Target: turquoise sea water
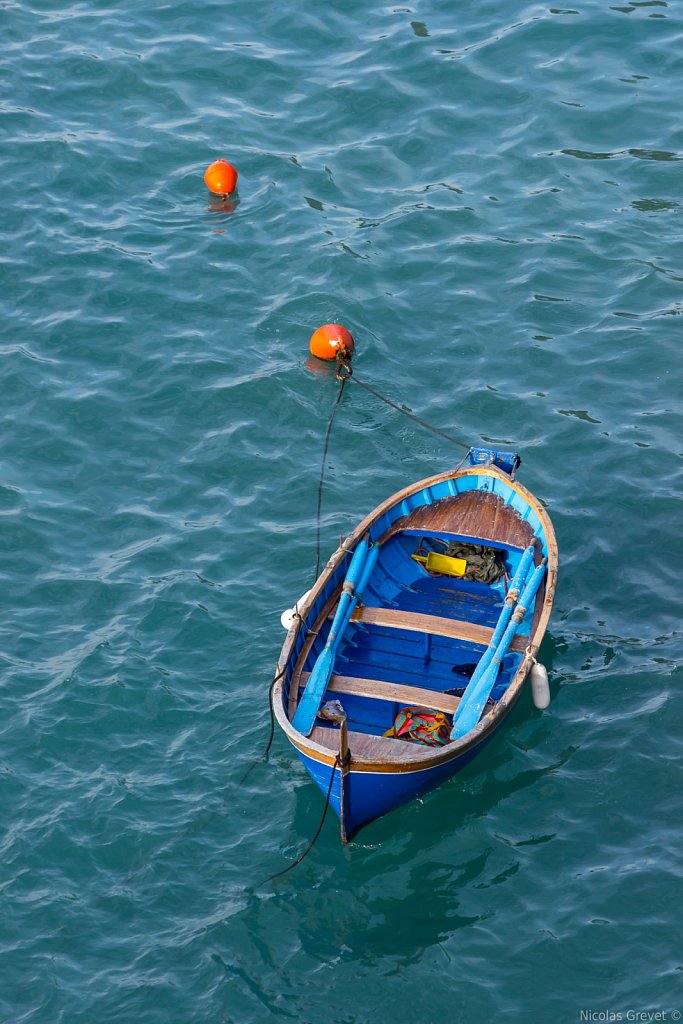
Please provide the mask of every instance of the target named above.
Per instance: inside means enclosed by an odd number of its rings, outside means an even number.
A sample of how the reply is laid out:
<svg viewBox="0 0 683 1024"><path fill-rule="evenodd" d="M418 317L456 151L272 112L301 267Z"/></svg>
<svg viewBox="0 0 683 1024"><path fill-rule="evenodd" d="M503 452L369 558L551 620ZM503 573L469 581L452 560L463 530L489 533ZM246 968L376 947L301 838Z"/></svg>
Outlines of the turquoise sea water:
<svg viewBox="0 0 683 1024"><path fill-rule="evenodd" d="M0 229L1 364L0 1019L11 1024L258 1022L281 1018L319 1024L522 1021L561 1022L683 1010L680 928L681 703L681 413L683 17L680 2L582 0L568 8L492 0L470 5L424 0L401 6L360 3L8 3L0 5L3 216ZM313 582L317 486L325 427L338 390L333 375L306 365L310 331L338 319L355 332L357 375L449 434L522 451L521 480L548 504L562 552L559 591L542 655L550 670L552 705L540 714L525 695L495 743L459 776L425 799L378 821L342 850L332 817L304 864L275 884L260 883L301 853L318 824L323 802L282 738L241 788L237 783L268 735L267 689L283 637L278 615ZM334 423L323 507L323 555L364 514L398 487L456 463L461 453L351 386ZM214 210L202 182L203 169L221 155L240 170L238 204Z"/></svg>

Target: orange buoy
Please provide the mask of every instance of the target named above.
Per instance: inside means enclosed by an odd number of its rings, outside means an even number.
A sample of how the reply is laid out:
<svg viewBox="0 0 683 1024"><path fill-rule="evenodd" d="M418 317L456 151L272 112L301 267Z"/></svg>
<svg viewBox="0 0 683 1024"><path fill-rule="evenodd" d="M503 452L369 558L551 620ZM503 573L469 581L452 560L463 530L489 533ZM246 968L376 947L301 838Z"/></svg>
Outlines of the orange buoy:
<svg viewBox="0 0 683 1024"><path fill-rule="evenodd" d="M237 182L238 174L235 168L227 160L220 158L209 165L206 170L204 176L204 180L208 189L215 194L223 196L231 194L235 190Z"/></svg>
<svg viewBox="0 0 683 1024"><path fill-rule="evenodd" d="M309 346L311 354L323 360L335 360L338 355L350 359L356 346L353 337L347 329L338 324L327 324L318 328L311 337Z"/></svg>

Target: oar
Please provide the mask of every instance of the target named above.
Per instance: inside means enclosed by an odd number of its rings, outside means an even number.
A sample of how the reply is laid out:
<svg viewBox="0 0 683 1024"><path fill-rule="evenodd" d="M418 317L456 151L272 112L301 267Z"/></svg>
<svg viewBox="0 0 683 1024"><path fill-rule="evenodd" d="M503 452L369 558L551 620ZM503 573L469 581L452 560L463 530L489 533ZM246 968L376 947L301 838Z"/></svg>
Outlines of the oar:
<svg viewBox="0 0 683 1024"><path fill-rule="evenodd" d="M379 556L379 545L374 545L370 549L363 567L351 601L348 607L331 648L331 658L329 672L325 685L326 689L331 677L339 648L347 627L371 577ZM324 690L319 699L321 704L325 694Z"/></svg>
<svg viewBox="0 0 683 1024"><path fill-rule="evenodd" d="M345 589L338 605L325 647L317 659L293 721L294 726L306 736L310 733L331 677L337 652L349 621L373 572L379 553L379 546L375 545L370 550L360 570L358 581L353 589ZM352 598L341 606L346 594L352 594ZM352 565L343 586L347 588Z"/></svg>
<svg viewBox="0 0 683 1024"><path fill-rule="evenodd" d="M537 567L526 584L510 621L487 668L476 683L474 688L468 687L457 709L451 734L451 739L459 739L475 727L497 679L502 662L518 629L534 599L546 571L546 558Z"/></svg>
<svg viewBox="0 0 683 1024"><path fill-rule="evenodd" d="M332 672L336 642L346 625L351 602L368 555L369 540L366 536L358 544L353 555L342 587L342 591L324 649L318 657L292 722L295 728L304 735L308 735L313 727L318 709L323 697Z"/></svg>
<svg viewBox="0 0 683 1024"><path fill-rule="evenodd" d="M371 547L361 573L359 581L355 589L353 597L350 603L343 627L339 630L335 646L335 653L339 646L346 625L350 620L358 604L371 577L378 559L379 553L379 543Z"/></svg>
<svg viewBox="0 0 683 1024"><path fill-rule="evenodd" d="M523 552L507 593L504 605L488 645L469 681L463 699L467 698L467 694L472 691L488 666L491 662L504 632L507 627L520 594L533 567L533 561L536 548L534 544L530 544Z"/></svg>

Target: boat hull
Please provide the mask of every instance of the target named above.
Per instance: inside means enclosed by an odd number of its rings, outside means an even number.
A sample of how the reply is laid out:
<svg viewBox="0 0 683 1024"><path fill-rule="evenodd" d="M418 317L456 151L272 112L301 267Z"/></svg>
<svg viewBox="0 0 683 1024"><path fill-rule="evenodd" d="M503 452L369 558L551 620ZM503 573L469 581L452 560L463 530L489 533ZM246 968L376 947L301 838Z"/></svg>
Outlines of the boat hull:
<svg viewBox="0 0 683 1024"><path fill-rule="evenodd" d="M437 788L467 765L493 737L493 732L465 752L453 756L444 762L426 767L418 767L405 771L357 770L351 767L343 771L338 765L321 762L318 755L307 753L295 745L298 756L311 777L325 797L330 792L330 806L340 820L342 842L349 842L363 826ZM332 772L335 777L330 787Z"/></svg>
<svg viewBox="0 0 683 1024"><path fill-rule="evenodd" d="M278 678L273 691L274 716L306 768L340 820L342 841L350 839L362 826L439 786L471 761L495 735L523 690L549 620L557 579L557 550L552 524L541 503L506 472L489 463L442 474L418 482L392 496L366 517L333 555L305 600L289 631L278 662ZM431 529L499 546L515 559L529 542L537 546L537 564L548 564L545 580L526 619L525 634L513 644L506 683L494 694L477 724L465 735L442 746L428 746L388 738L381 725L360 724L347 746L341 729L319 721L306 736L293 726L292 720L339 598L351 557L360 540L366 536L386 554L382 580L394 567L390 547ZM436 587L441 599L451 601L434 616L401 611L402 597L415 598L414 587L406 586L400 594L386 582L380 599L377 588L367 599L375 605L357 612L353 636L340 657L351 676L331 676L329 698L340 694L348 709L362 707L365 714L355 714L356 722L368 717L370 704L387 714L410 701L405 697L419 693L418 706L451 709L449 683L433 683L431 642L467 648L480 659L492 630L484 621L457 622L457 592L447 593L447 586ZM356 660L378 625L391 627L385 654L373 653L381 679L363 679ZM415 645L424 642L425 684L436 689L416 689L415 673L406 681L400 677L401 651Z"/></svg>

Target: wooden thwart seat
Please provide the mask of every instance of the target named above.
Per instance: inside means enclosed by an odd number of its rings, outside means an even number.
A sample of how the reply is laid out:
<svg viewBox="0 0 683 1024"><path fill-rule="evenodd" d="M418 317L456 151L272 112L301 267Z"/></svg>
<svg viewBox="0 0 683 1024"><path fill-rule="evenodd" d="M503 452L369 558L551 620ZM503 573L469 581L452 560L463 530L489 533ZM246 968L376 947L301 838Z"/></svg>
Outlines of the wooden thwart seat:
<svg viewBox="0 0 683 1024"><path fill-rule="evenodd" d="M454 713L460 701L459 697L419 687L364 678L358 678L333 674L327 688L328 693L352 695L377 699L408 705L413 705L450 714ZM310 673L302 673L299 683L300 690L304 688Z"/></svg>
<svg viewBox="0 0 683 1024"><path fill-rule="evenodd" d="M462 621L419 613L408 612L392 609L358 606L351 617L350 621L370 625L408 630L430 635L443 636L483 646L488 645L493 633L493 628ZM530 638L525 636L518 636L513 640L510 650L520 653L524 652Z"/></svg>

